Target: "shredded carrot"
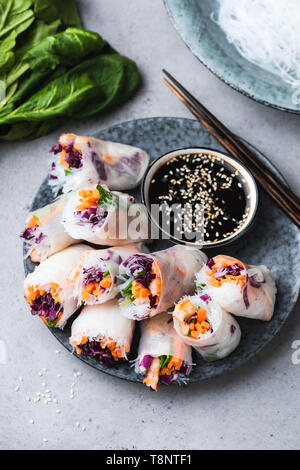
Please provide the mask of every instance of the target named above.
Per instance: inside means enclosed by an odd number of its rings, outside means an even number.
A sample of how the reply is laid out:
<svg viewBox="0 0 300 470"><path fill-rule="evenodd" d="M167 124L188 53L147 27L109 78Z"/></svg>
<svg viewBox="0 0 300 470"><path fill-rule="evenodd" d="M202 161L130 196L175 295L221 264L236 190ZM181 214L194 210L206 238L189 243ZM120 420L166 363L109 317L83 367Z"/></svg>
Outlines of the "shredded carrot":
<svg viewBox="0 0 300 470"><path fill-rule="evenodd" d="M148 289L143 287L141 284L134 280L132 283L132 293L135 298L135 299L139 299L141 300L146 298L150 296L151 294L151 293Z"/></svg>
<svg viewBox="0 0 300 470"><path fill-rule="evenodd" d="M205 321L207 317L207 313L205 308L203 307L199 307L197 314L197 322L200 323L203 321Z"/></svg>
<svg viewBox="0 0 300 470"><path fill-rule="evenodd" d="M112 284L112 278L109 276L101 280L99 284L98 286L98 283L94 282L89 283L82 291L81 294L82 300L85 301L89 299L92 295L95 296L101 295L103 292L99 287L99 285L103 288L106 289Z"/></svg>
<svg viewBox="0 0 300 470"><path fill-rule="evenodd" d="M28 228L33 228L33 229L40 225L41 225L41 223L39 219L36 215L32 214L31 215L27 223Z"/></svg>
<svg viewBox="0 0 300 470"><path fill-rule="evenodd" d="M60 153L60 164L64 166L67 169L69 169L69 165L65 160L66 155L66 151L63 149Z"/></svg>
<svg viewBox="0 0 300 470"><path fill-rule="evenodd" d="M82 189L78 192L80 204L76 207L76 209L82 211L89 208L97 205L97 203L101 197L100 193L97 189L91 190L86 190Z"/></svg>

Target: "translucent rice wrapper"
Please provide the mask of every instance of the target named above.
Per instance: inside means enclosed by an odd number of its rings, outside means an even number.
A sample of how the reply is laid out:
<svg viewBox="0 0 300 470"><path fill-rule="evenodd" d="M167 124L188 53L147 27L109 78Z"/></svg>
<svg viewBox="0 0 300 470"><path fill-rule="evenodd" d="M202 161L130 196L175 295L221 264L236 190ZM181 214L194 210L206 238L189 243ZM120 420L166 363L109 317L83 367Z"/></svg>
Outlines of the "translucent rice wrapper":
<svg viewBox="0 0 300 470"><path fill-rule="evenodd" d="M75 190L88 184L99 183L104 183L112 190L128 190L137 186L140 182L144 174L149 163L149 156L146 152L139 148L128 145L106 141L100 139L83 136L77 136L73 134L63 134L59 140L59 144L55 149L55 153L59 154L53 159L50 176L50 183L55 191L62 188L64 192ZM72 163L72 156L66 160L70 163L61 162L61 152L64 148L76 152L77 158Z"/></svg>
<svg viewBox="0 0 300 470"><path fill-rule="evenodd" d="M115 298L103 304L84 307L79 315L72 324L70 342L73 346L80 343L83 337L86 337L90 340L95 340L99 341L104 338L111 338L121 349L126 358L126 351L130 350L130 347L134 331L135 323L134 321L123 317L119 312L118 302Z"/></svg>
<svg viewBox="0 0 300 470"><path fill-rule="evenodd" d="M21 236L29 246L28 254L33 262L39 262L44 260L50 256L64 249L73 244L78 243L78 240L73 239L66 231L62 223L62 217L69 195L63 195L55 200L55 201L29 214L25 224L31 223L29 221L33 219L36 221L36 226L33 230L29 228L25 229L21 235Z"/></svg>
<svg viewBox="0 0 300 470"><path fill-rule="evenodd" d="M83 303L87 305L101 304L106 302L117 296L119 292L117 275L119 274L119 266L127 257L139 251L145 252L149 251L141 244L131 244L123 246L98 250L91 249L82 255L78 264L71 275L74 280L74 289L73 293L79 304ZM110 276L111 282L110 286L98 295L91 295L85 300L82 299L82 293L86 280L92 277L94 272L98 270L103 273L109 273L106 277Z"/></svg>
<svg viewBox="0 0 300 470"><path fill-rule="evenodd" d="M77 208L80 204L80 199L79 192L82 190L95 190L96 185L89 185L71 193L65 208L63 215L63 222L65 229L70 236L75 239L81 239L99 245L106 245L110 246L125 245L136 242L147 240L148 236L148 217L144 205L136 203L134 198L128 194L116 192L111 192L116 203L108 205L103 208L99 207L98 211L104 210L107 214L101 224L94 224L91 220L84 223L80 222L76 216ZM101 185L104 189L108 190L107 186Z"/></svg>
<svg viewBox="0 0 300 470"><path fill-rule="evenodd" d="M253 265L247 265L234 258L222 256L223 258L227 258L233 263L237 261L241 264L243 268L242 272L246 277L246 285L243 289L235 281L223 283L220 287L214 287L210 282L206 272L209 268L205 265L196 275L196 285L205 284L204 290L208 292L211 297L226 311L238 316L267 321L270 321L273 315L277 289L275 283L269 270L266 266L262 265L257 266Z"/></svg>
<svg viewBox="0 0 300 470"><path fill-rule="evenodd" d="M62 329L65 325L67 321L77 309L77 302L74 298L73 293L73 285L69 278L70 273L79 260L81 255L89 248L87 245L82 244L70 247L58 253L53 255L38 265L32 273L28 274L24 282L24 295L26 296L29 292L29 288L37 286L46 290L48 289L51 283L57 284L61 290L60 298L63 309L63 312L61 317L55 326Z"/></svg>
<svg viewBox="0 0 300 470"><path fill-rule="evenodd" d="M195 273L203 266L207 259L206 255L198 249L191 248L179 245L174 245L168 249L148 254L147 257L153 260L158 270L161 281L161 293L156 307L150 309L147 303L139 304L136 300L122 307L124 299L120 302L121 308L121 313L129 318L133 318L137 320L144 320L167 310L173 306L183 295L193 293L195 288L194 281ZM130 275L130 264L126 265L127 261L120 265L120 278ZM122 284L120 287L122 291Z"/></svg>
<svg viewBox="0 0 300 470"><path fill-rule="evenodd" d="M236 320L230 314L226 312L217 304L205 295L202 297L206 300L201 299L200 295L195 295L193 296L187 296L182 299L189 299L196 308L205 307L207 314L207 321L211 324L211 329L204 334L201 334L198 339L183 335L180 329L180 323L173 313L174 327L178 335L184 343L191 346L207 361L214 361L224 358L234 351L240 342L241 336L241 330Z"/></svg>

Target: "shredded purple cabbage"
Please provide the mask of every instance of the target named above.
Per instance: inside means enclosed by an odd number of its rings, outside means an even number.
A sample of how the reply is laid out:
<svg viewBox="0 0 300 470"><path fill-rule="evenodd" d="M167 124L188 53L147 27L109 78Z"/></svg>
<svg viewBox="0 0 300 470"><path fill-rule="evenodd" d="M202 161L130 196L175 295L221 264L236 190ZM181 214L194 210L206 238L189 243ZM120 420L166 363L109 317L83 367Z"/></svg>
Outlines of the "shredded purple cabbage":
<svg viewBox="0 0 300 470"><path fill-rule="evenodd" d="M31 228L27 227L19 236L28 242L31 242L31 244L35 243L36 244L40 244L45 237L45 233L44 235L41 231L36 237L35 233L36 227L35 228Z"/></svg>
<svg viewBox="0 0 300 470"><path fill-rule="evenodd" d="M84 288L89 284L93 282L95 282L99 284L102 281L103 277L103 272L101 268L89 267L91 268L85 269L84 267L83 272L83 274L86 275L83 282L83 288ZM102 291L106 290L101 286L99 286Z"/></svg>
<svg viewBox="0 0 300 470"><path fill-rule="evenodd" d="M55 301L50 293L45 293L34 300L33 304L31 306L31 311L33 315L37 315L42 316L50 320L55 320L59 312L63 312L63 307L60 303Z"/></svg>
<svg viewBox="0 0 300 470"><path fill-rule="evenodd" d="M207 304L212 300L210 296L208 294L204 294L200 296L200 300L201 299Z"/></svg>
<svg viewBox="0 0 300 470"><path fill-rule="evenodd" d="M114 367L115 366L115 362L113 358L112 354L108 347L102 348L99 341L95 340L89 340L88 342L84 344L80 344L79 347L81 350L83 354L94 357L97 356L100 362L106 366L110 367Z"/></svg>
<svg viewBox="0 0 300 470"><path fill-rule="evenodd" d="M92 154L92 160L94 164L98 174L101 181L107 181L108 178L104 162L100 159L97 157L97 153L96 155L94 151Z"/></svg>
<svg viewBox="0 0 300 470"><path fill-rule="evenodd" d="M145 368L147 371L150 366L154 358L154 356L150 355L144 355L140 363L139 362L139 366Z"/></svg>
<svg viewBox="0 0 300 470"><path fill-rule="evenodd" d="M211 270L212 268L213 267L215 263L213 258L212 258L208 260L206 264Z"/></svg>
<svg viewBox="0 0 300 470"><path fill-rule="evenodd" d="M236 330L236 329L235 325L231 325L230 328L230 332L232 336L235 332Z"/></svg>
<svg viewBox="0 0 300 470"><path fill-rule="evenodd" d="M248 289L248 275L246 275L246 282L243 288L242 292L244 303L246 307L246 309L249 308L250 304L248 296L247 287Z"/></svg>
<svg viewBox="0 0 300 470"><path fill-rule="evenodd" d="M97 206L93 206L89 208L82 211L77 211L76 210L75 215L79 217L79 222L77 222L77 225L84 225L88 223L92 225L94 228L97 224L98 225L102 226L108 214L108 210L107 212L104 208Z"/></svg>
<svg viewBox="0 0 300 470"><path fill-rule="evenodd" d="M126 259L124 263L123 262L124 267L130 266L128 267L132 276L137 270L138 272L142 270L144 272L140 275L134 275L134 280L140 284L145 288L149 287L151 281L156 277L154 273L151 272L152 270L153 259L144 255L137 255L133 255ZM150 301L151 303L151 298Z"/></svg>
<svg viewBox="0 0 300 470"><path fill-rule="evenodd" d="M69 168L75 168L77 169L82 167L83 166L82 161L82 156L80 152L75 149L74 150L73 143L70 144L66 146L63 146L60 144L52 146L50 150L50 153L54 153L55 155L59 153L63 150L66 152L65 159L69 166Z"/></svg>

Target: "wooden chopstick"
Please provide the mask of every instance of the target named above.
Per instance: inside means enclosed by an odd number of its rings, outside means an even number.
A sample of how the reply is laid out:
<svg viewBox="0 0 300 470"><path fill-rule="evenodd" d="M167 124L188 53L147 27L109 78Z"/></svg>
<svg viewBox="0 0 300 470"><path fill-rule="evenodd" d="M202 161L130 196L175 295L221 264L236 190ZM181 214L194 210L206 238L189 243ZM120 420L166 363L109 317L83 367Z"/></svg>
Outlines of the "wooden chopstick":
<svg viewBox="0 0 300 470"><path fill-rule="evenodd" d="M212 124L223 133L234 146L244 154L246 155L246 158L251 160L251 162L266 173L265 177L271 182L278 185L278 186L283 193L295 206L300 211L300 200L292 190L271 170L265 166L265 165L254 152L250 149L235 135L222 123L201 103L182 86L170 73L163 69L164 73L189 100L199 112L208 117Z"/></svg>
<svg viewBox="0 0 300 470"><path fill-rule="evenodd" d="M172 91L195 116L205 128L211 134L237 159L246 165L257 181L275 202L296 225L300 228L300 200L281 180L262 163L254 153L250 150L233 134L208 111L201 111L206 109L188 92L179 84L184 91L182 93L177 89L167 80L163 78L164 82ZM191 96L193 100L186 99L185 90L187 93L187 97ZM170 77L170 73L163 71ZM256 159L251 159L254 154ZM177 84L178 82L174 79Z"/></svg>

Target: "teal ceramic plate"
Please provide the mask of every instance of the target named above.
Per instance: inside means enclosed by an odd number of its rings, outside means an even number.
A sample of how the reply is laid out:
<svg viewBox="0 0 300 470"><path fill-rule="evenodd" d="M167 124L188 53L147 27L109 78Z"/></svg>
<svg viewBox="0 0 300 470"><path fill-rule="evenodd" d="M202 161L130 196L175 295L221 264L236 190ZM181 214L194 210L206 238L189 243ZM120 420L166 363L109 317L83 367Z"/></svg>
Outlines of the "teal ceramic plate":
<svg viewBox="0 0 300 470"><path fill-rule="evenodd" d="M221 249L223 254L228 254L241 259L250 264L266 264L271 270L276 282L278 290L275 312L271 321L267 323L238 317L242 332L242 339L237 349L227 358L212 363L206 362L195 354L194 359L195 365L191 374L189 382L197 382L215 376L242 365L261 350L276 334L291 313L298 294L300 274L299 234L297 229L277 207L264 192L262 192L256 219L251 230L239 239ZM96 133L95 137L124 143L141 147L148 152L153 160L160 155L177 148L188 147L205 147L222 151L220 144L201 126L199 122L191 119L171 118L164 118L160 117L136 120L122 123ZM128 362L120 363L115 368L111 369L102 365L94 359L82 355L78 356L73 352L76 357L101 371L117 377L135 382L140 382L141 378L137 377L133 369ZM51 202L53 196L46 177L37 193L30 209L34 210ZM71 317L63 331L53 328L48 329L71 353L73 348L69 345L70 329L74 317ZM171 242L167 240L155 240L149 246L151 251L160 250L170 246ZM139 336L138 326L134 338L130 359L135 359ZM282 178L279 172L261 153L254 149L260 159ZM27 258L25 262L25 273L31 272L34 268L34 264ZM216 255L219 250L212 249L205 251L209 257ZM139 198L140 187L133 194Z"/></svg>
<svg viewBox="0 0 300 470"><path fill-rule="evenodd" d="M295 90L276 76L249 62L240 55L232 44L228 42L223 31L211 18L211 14L219 9L217 0L164 0L169 15L176 29L195 56L217 76L237 91L263 104L292 113L300 113L300 104L293 103L293 94Z"/></svg>

